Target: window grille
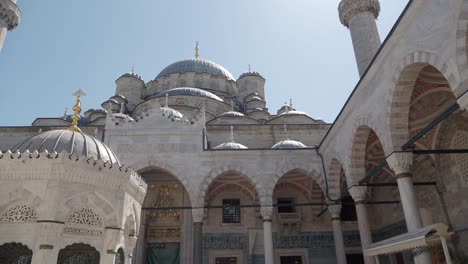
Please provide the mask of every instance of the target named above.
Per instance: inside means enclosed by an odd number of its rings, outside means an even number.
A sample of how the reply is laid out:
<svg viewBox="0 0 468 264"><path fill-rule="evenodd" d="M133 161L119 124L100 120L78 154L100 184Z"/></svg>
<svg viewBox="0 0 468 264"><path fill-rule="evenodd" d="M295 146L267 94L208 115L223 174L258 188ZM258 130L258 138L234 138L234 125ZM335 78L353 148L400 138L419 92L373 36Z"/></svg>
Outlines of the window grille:
<svg viewBox="0 0 468 264"><path fill-rule="evenodd" d="M238 199L223 199L223 223L240 223L241 212L240 211L240 200Z"/></svg>
<svg viewBox="0 0 468 264"><path fill-rule="evenodd" d="M280 264L303 264L302 257L303 256L281 256L280 259Z"/></svg>
<svg viewBox="0 0 468 264"><path fill-rule="evenodd" d="M277 201L278 209L278 213L294 213L295 211L295 207L293 206L294 202L292 198L278 198Z"/></svg>

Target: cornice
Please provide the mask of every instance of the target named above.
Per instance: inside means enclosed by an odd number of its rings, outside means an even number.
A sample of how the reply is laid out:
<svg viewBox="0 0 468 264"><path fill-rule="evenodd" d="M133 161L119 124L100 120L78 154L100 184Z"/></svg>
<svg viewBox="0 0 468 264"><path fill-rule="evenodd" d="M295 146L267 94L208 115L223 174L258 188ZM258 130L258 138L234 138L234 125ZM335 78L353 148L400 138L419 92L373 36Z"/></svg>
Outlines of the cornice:
<svg viewBox="0 0 468 264"><path fill-rule="evenodd" d="M376 19L379 15L380 11L380 5L378 0L342 0L339 5L338 9L341 23L345 26L349 28L349 23L352 18L356 15L363 12L369 12L373 14Z"/></svg>

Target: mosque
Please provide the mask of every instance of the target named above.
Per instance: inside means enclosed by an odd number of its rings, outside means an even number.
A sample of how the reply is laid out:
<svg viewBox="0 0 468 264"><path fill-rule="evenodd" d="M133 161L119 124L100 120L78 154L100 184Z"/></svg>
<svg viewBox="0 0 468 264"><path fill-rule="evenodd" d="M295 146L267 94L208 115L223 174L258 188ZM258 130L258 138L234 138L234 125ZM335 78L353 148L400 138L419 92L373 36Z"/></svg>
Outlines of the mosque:
<svg viewBox="0 0 468 264"><path fill-rule="evenodd" d="M386 39L381 43L376 23L380 10L379 0L342 0L338 7L339 21L350 30L360 79L332 125L297 109L290 102L276 111L267 108L266 78L261 74L250 70L236 78L223 66L199 56L198 43L193 58L174 62L146 81L133 71L117 78L115 90L99 108L82 111L83 90L77 91L73 114L47 118L39 117L26 127L0 127L0 263L65 264L123 263L152 264L204 263L213 264L338 264L467 263L468 239L468 0L411 0ZM7 30L13 30L20 22L21 13L15 0L0 0L0 44L5 38Z"/></svg>

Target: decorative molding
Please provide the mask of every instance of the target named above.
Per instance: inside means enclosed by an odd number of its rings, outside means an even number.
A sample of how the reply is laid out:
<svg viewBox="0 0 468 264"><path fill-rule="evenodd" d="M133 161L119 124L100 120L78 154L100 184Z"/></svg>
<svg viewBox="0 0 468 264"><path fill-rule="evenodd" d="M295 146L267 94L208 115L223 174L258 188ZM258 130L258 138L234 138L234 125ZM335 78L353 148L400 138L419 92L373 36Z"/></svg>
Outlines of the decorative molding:
<svg viewBox="0 0 468 264"><path fill-rule="evenodd" d="M413 164L413 153L411 152L395 152L389 156L386 160L390 168L394 171L395 175L396 176L400 174L407 173L411 173L411 168Z"/></svg>
<svg viewBox="0 0 468 264"><path fill-rule="evenodd" d="M380 4L378 0L342 0L339 5L338 9L341 23L345 26L349 28L349 23L352 18L357 14L365 12L369 12L373 14L376 19L379 15L380 11Z"/></svg>
<svg viewBox="0 0 468 264"><path fill-rule="evenodd" d="M273 209L273 207L271 206L261 206L260 210L261 212L262 217L264 221L267 220L271 220Z"/></svg>
<svg viewBox="0 0 468 264"><path fill-rule="evenodd" d="M13 1L9 0L0 0L0 20L7 25L8 30L12 30L16 27L18 26L22 14L19 8Z"/></svg>

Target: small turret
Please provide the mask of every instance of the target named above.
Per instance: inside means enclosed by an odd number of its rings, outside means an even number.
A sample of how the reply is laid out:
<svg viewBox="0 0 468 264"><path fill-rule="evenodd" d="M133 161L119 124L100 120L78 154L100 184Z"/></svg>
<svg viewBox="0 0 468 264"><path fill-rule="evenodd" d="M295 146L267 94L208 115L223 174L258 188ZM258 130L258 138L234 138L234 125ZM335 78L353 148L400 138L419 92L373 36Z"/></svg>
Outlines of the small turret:
<svg viewBox="0 0 468 264"><path fill-rule="evenodd" d="M126 103L126 107L129 111L133 111L136 105L143 101L141 98L146 88L145 84L141 77L132 71L131 73L127 73L123 75L116 80L116 94L124 96L128 102Z"/></svg>
<svg viewBox="0 0 468 264"><path fill-rule="evenodd" d="M260 73L256 72L250 71L250 65L249 67L249 71L245 73L241 74L237 81L237 85L239 94L239 98L243 99L247 96L254 93L256 93L261 96L259 97L265 98L265 93L264 89L265 85L265 79Z"/></svg>

